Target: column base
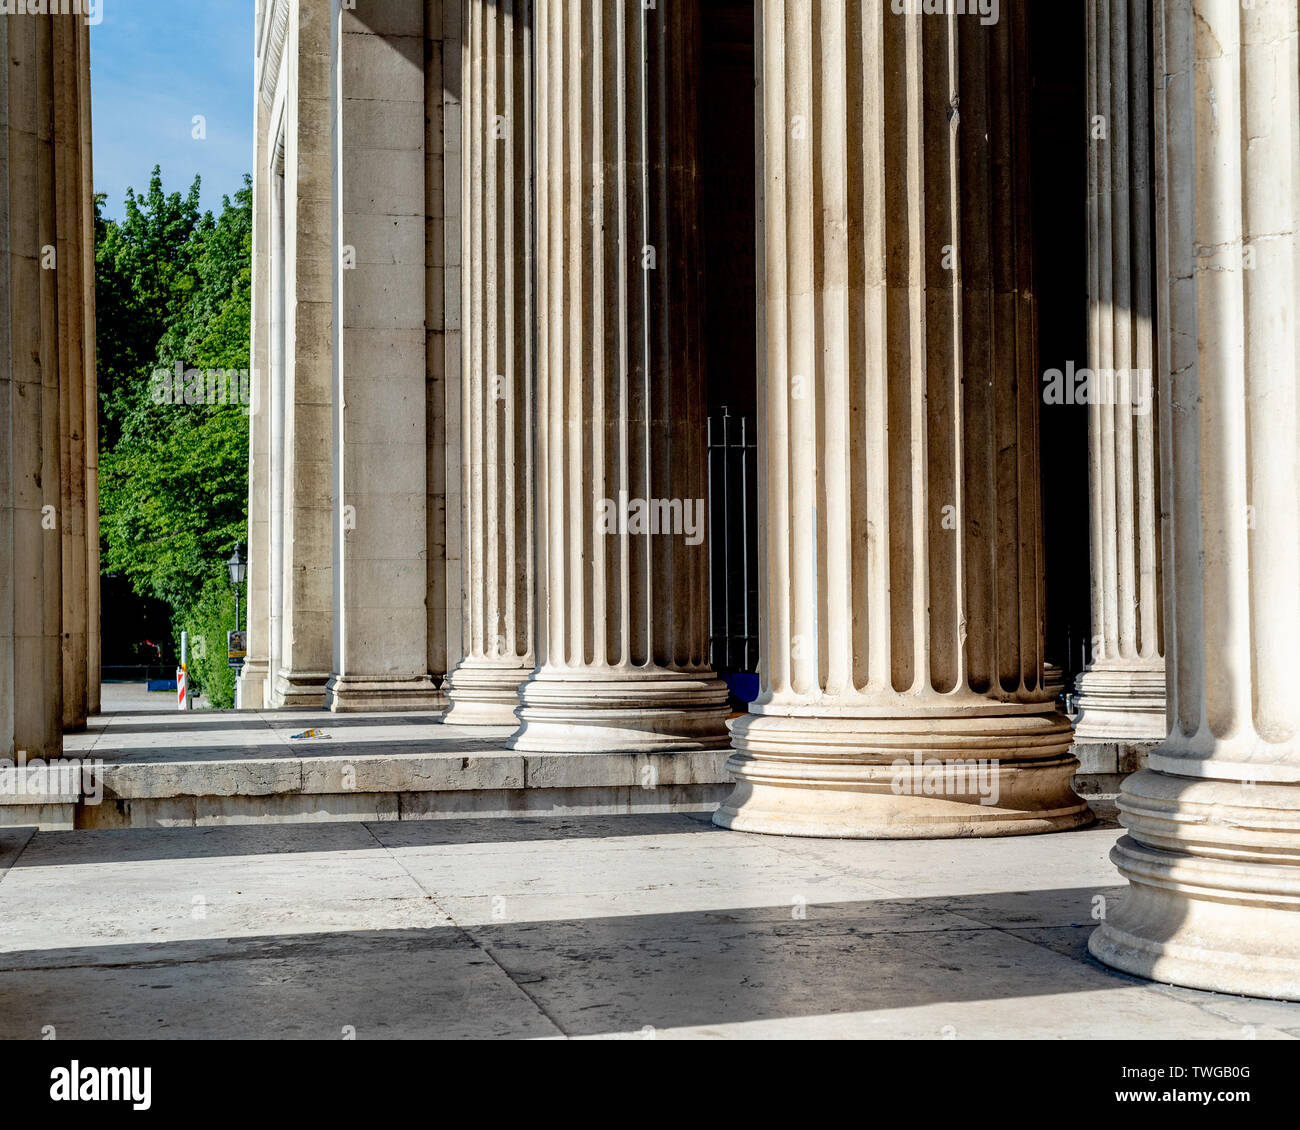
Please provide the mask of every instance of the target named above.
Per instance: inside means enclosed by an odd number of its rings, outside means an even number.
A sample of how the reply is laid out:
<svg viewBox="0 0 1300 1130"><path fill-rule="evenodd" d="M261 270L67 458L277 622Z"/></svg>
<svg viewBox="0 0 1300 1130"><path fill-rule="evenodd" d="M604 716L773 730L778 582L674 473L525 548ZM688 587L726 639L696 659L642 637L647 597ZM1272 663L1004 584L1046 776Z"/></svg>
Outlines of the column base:
<svg viewBox="0 0 1300 1130"><path fill-rule="evenodd" d="M737 786L715 815L714 824L734 830L794 836L873 839L922 839L1035 834L1079 828L1091 823L1095 817L1070 785L1078 763L1069 753L1072 736L1069 720L1045 705L1040 712L944 714L873 718L750 714L732 724L734 753L727 763Z"/></svg>
<svg viewBox="0 0 1300 1130"><path fill-rule="evenodd" d="M1122 741L1163 741L1168 735L1166 716L1166 680L1164 666L1136 667L1098 664L1083 672L1076 681L1080 712L1076 720L1075 733L1080 740Z"/></svg>
<svg viewBox="0 0 1300 1130"><path fill-rule="evenodd" d="M443 720L446 724L476 726L518 726L519 688L534 670L531 660L504 661L479 658L468 658L461 661L449 676L445 686L450 704L449 710Z"/></svg>
<svg viewBox="0 0 1300 1130"><path fill-rule="evenodd" d="M675 673L666 669L619 669L542 669L520 688L519 729L507 744L509 748L523 752L665 752L727 748L727 685L709 673Z"/></svg>
<svg viewBox="0 0 1300 1130"><path fill-rule="evenodd" d="M318 708L324 705L326 684L330 677L328 673L309 673L280 670L276 675L272 687L270 707L311 708Z"/></svg>
<svg viewBox="0 0 1300 1130"><path fill-rule="evenodd" d="M1130 884L1127 894L1089 939L1089 951L1100 961L1120 971L1151 980L1221 993L1300 1001L1300 784L1255 784L1182 777L1146 769L1125 781L1119 804L1122 822L1130 831L1112 850L1111 859Z"/></svg>
<svg viewBox="0 0 1300 1130"><path fill-rule="evenodd" d="M447 702L445 694L433 684L432 678L427 675L412 677L340 675L331 675L326 686L324 706L332 712L341 713L366 712L432 712L445 709Z"/></svg>
<svg viewBox="0 0 1300 1130"><path fill-rule="evenodd" d="M1065 671L1060 665L1052 663L1044 663L1043 689L1054 700L1065 691Z"/></svg>
<svg viewBox="0 0 1300 1130"><path fill-rule="evenodd" d="M269 673L268 663L264 660L246 661L243 669L237 678L238 690L238 701L241 709L260 710L267 705L266 696Z"/></svg>

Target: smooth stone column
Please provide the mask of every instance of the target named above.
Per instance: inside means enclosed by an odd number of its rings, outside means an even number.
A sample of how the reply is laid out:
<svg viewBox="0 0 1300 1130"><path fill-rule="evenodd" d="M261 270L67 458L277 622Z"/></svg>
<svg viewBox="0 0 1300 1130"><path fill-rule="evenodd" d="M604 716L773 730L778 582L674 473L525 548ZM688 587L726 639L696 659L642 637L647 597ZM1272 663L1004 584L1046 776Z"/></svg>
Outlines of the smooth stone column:
<svg viewBox="0 0 1300 1130"><path fill-rule="evenodd" d="M462 182L464 264L462 268L462 493L465 656L450 675L448 723L514 725L519 687L533 669L533 459L532 346L531 5L529 0L466 0L463 7Z"/></svg>
<svg viewBox="0 0 1300 1130"><path fill-rule="evenodd" d="M1038 401L1028 186L1028 4L1004 5L999 23L985 27L977 16L896 15L889 0L763 0L758 28L762 135L760 158L760 696L733 726L735 789L713 819L725 828L781 834L869 838L967 837L1057 831L1090 822L1088 807L1072 791L1071 728L1044 684L1041 507L1039 495Z"/></svg>
<svg viewBox="0 0 1300 1130"><path fill-rule="evenodd" d="M289 76L285 112L282 195L283 239L278 253L282 268L274 282L281 329L281 414L272 413L273 474L278 460L282 486L271 495L280 505L280 516L270 529L279 546L280 581L271 616L279 618L271 701L274 706L321 707L331 670L334 625L332 404L334 379L332 340L334 284L339 256L334 234L331 172L334 156L330 126L332 38L332 5L299 3L289 17L298 23L287 39Z"/></svg>
<svg viewBox="0 0 1300 1130"><path fill-rule="evenodd" d="M1168 571L1170 735L1150 756L1148 769L1126 780L1118 803L1127 833L1111 854L1130 889L1089 941L1098 959L1131 974L1206 990L1300 1000L1300 698L1295 689L1300 621L1300 398L1297 393L1298 228L1300 224L1300 62L1297 57L1297 12L1295 4L1236 5L1216 0L1159 0L1156 6L1158 324L1167 328L1160 341L1164 501L1172 520L1164 548Z"/></svg>
<svg viewBox="0 0 1300 1130"><path fill-rule="evenodd" d="M428 673L426 429L425 161L424 12L421 5L343 11L337 30L334 136L340 141L334 175L338 205L334 243L346 256L333 268L336 279L334 315L334 557L336 580L333 670L325 704L335 712L440 709L446 701Z"/></svg>
<svg viewBox="0 0 1300 1130"><path fill-rule="evenodd" d="M704 516L706 452L696 145L698 12L693 0L647 8L619 0L535 0L537 207L537 503L538 667L521 691L521 728L509 744L525 751L704 749L726 746L726 690L708 666L707 561ZM644 509L657 499L673 507L678 525L657 514L658 533L633 515L634 499ZM698 522L698 545L685 533L687 505Z"/></svg>
<svg viewBox="0 0 1300 1130"><path fill-rule="evenodd" d="M1155 402L1153 320L1153 206L1150 160L1151 131L1150 0L1089 0L1089 226L1090 370L1094 373L1089 406L1093 636L1090 663L1077 682L1081 715L1076 721L1076 738L1088 740L1160 740L1167 735L1161 606L1161 535L1159 523L1158 412Z"/></svg>

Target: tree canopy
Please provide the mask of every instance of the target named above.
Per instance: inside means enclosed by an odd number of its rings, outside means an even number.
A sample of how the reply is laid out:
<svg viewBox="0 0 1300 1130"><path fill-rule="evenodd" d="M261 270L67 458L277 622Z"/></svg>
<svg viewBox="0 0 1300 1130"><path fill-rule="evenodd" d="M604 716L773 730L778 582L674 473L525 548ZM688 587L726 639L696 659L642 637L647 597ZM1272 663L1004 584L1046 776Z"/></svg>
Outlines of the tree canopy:
<svg viewBox="0 0 1300 1130"><path fill-rule="evenodd" d="M251 269L251 189L248 178L233 200L224 196L220 215L198 212L198 178L185 196L164 193L160 169L155 166L148 193L139 197L128 191L122 222L103 219L101 198L96 201L97 306L101 413L101 516L105 568L128 575L137 593L164 599L179 613L196 601L206 579L218 575L237 541L245 541L248 445L247 405L239 403L208 403L205 388L197 403L157 401L156 371L242 371L248 389Z"/></svg>
<svg viewBox="0 0 1300 1130"><path fill-rule="evenodd" d="M160 167L155 167L146 194L127 192L122 221L105 219L103 196L96 197L96 291L101 440L100 475L102 562L105 572L124 574L138 595L159 598L171 606L174 626L184 622L201 605L215 608L220 602L211 596L201 601L205 587L229 585L224 564L238 542L246 542L248 410L250 339L252 197L250 177L233 199L223 196L221 213L200 212L198 177L185 195L164 192ZM160 394L159 374L186 374ZM219 387L203 376L222 373Z"/></svg>

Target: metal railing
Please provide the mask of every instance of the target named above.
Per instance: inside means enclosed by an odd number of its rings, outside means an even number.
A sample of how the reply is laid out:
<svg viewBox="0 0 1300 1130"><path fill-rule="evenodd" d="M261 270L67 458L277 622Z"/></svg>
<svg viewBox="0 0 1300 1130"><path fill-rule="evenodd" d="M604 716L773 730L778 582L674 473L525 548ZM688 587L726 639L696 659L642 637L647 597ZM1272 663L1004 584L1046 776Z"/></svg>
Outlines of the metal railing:
<svg viewBox="0 0 1300 1130"><path fill-rule="evenodd" d="M710 661L719 675L754 674L758 663L757 519L757 455L755 422L747 416L732 416L726 407L708 419L708 496L710 570Z"/></svg>

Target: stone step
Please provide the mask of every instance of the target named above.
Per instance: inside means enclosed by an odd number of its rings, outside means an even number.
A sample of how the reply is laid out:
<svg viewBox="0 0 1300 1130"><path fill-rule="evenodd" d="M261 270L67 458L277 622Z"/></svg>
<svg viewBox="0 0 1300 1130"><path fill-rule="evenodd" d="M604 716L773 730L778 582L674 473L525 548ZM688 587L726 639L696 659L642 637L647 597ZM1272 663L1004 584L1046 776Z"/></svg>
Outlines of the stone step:
<svg viewBox="0 0 1300 1130"><path fill-rule="evenodd" d="M332 715L319 711L157 713L130 711L91 719L85 733L67 736L64 761L56 766L0 770L0 826L36 826L48 830L198 826L255 823L428 820L470 816L583 815L713 811L730 790L726 749L668 754L588 753L520 753L506 749L510 728L451 726L437 716ZM1104 819L1114 815L1114 797L1124 776L1145 762L1140 748L1088 742L1075 748L1082 763L1075 787ZM327 737L294 738L312 730Z"/></svg>

